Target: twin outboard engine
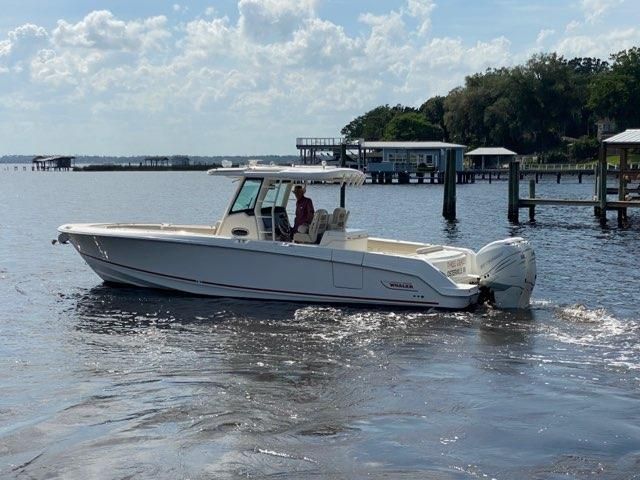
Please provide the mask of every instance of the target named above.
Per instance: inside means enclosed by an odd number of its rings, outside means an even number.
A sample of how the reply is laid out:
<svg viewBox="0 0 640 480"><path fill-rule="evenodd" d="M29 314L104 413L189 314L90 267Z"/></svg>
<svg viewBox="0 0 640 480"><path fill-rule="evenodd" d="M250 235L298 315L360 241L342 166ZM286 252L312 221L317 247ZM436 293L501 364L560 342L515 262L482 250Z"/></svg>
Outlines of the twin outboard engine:
<svg viewBox="0 0 640 480"><path fill-rule="evenodd" d="M478 251L476 255L476 263L480 288L498 308L525 308L529 305L530 297L536 281L536 269L535 254L533 249L527 241L519 237L515 237L490 243Z"/></svg>

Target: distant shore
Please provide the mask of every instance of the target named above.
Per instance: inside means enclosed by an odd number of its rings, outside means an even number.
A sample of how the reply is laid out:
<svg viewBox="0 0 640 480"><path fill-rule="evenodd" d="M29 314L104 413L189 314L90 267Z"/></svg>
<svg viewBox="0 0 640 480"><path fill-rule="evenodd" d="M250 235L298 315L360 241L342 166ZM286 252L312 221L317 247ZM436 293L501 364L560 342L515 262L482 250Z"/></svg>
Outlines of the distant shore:
<svg viewBox="0 0 640 480"><path fill-rule="evenodd" d="M82 172L124 171L204 171L222 166L219 164L214 163L210 164L180 165L168 165L146 166L142 164L130 165L132 164L101 164L79 165L74 166L72 170Z"/></svg>
<svg viewBox="0 0 640 480"><path fill-rule="evenodd" d="M230 161L234 164L244 164L253 159L258 159L267 164L272 162L289 164L299 160L299 155L280 155L266 154L264 155L233 155L199 156L195 155L191 156L177 156L189 159L190 166L203 166L203 168L210 165L220 165L222 161L226 160ZM165 157L137 156L109 156L87 155L71 155L74 157L76 166L95 165L131 166L138 165L145 162L145 159L152 158L165 158ZM0 164L31 164L36 155L6 155L0 156ZM165 156L170 160L177 155Z"/></svg>

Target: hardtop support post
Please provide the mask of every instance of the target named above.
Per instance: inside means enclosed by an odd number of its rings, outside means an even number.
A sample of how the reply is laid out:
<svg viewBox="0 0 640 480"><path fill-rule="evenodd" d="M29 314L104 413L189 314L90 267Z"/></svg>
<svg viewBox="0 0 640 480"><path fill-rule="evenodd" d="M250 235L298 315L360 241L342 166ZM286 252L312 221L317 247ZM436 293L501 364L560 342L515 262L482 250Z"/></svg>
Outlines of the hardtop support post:
<svg viewBox="0 0 640 480"><path fill-rule="evenodd" d="M340 160L340 166L344 168L346 165L346 139L341 143ZM340 207L345 209L346 184L342 182L340 190Z"/></svg>

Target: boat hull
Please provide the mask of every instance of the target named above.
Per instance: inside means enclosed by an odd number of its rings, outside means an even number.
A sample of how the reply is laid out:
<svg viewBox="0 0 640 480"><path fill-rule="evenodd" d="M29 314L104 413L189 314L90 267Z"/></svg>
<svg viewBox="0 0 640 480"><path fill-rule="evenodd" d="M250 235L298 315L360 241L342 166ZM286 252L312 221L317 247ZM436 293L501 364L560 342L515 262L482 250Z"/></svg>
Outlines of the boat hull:
<svg viewBox="0 0 640 480"><path fill-rule="evenodd" d="M72 244L92 269L105 281L137 286L172 290L201 295L302 302L339 303L402 306L425 308L463 309L478 302L478 288L474 285L456 285L426 261L365 252L342 250L281 242L258 241L201 235L184 235L174 232L126 232L91 226L78 227L73 225L60 227L61 237Z"/></svg>

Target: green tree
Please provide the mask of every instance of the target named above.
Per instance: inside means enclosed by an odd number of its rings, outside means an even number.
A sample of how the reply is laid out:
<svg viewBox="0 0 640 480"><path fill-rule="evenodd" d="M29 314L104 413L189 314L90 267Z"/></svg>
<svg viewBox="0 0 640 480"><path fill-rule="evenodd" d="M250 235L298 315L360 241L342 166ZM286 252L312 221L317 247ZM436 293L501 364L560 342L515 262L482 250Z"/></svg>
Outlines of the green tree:
<svg viewBox="0 0 640 480"><path fill-rule="evenodd" d="M634 47L611 55L612 64L610 69L596 76L590 85L589 91L588 104L599 117L608 117L616 120L619 128L635 127L640 126L640 48Z"/></svg>
<svg viewBox="0 0 640 480"><path fill-rule="evenodd" d="M597 158L599 147L599 143L597 139L587 136L583 136L574 141L569 147L569 151L572 158L577 161L582 160L591 160Z"/></svg>
<svg viewBox="0 0 640 480"><path fill-rule="evenodd" d="M356 118L342 129L342 133L351 138L364 138L368 140L391 139L446 139L474 147L481 146L504 146L520 153L543 152L561 152L567 141L595 133L595 121L600 117L614 118L620 127L640 127L640 48L635 47L611 55L609 62L594 58L576 58L568 60L554 53L534 55L524 64L510 68L492 69L466 77L463 86L453 89L446 97L438 96L430 98L417 109L401 106L380 106ZM424 122L420 121L410 113L419 114Z"/></svg>
<svg viewBox="0 0 640 480"><path fill-rule="evenodd" d="M379 140L383 137L386 126L396 115L407 112L414 111L413 109L398 104L394 107L390 107L389 105L379 106L369 111L353 120L342 129L341 133L349 139L355 139L362 138L366 140Z"/></svg>
<svg viewBox="0 0 640 480"><path fill-rule="evenodd" d="M409 112L396 115L386 126L382 139L390 141L413 141L442 140L443 134L442 128L427 121L422 114L415 112Z"/></svg>
<svg viewBox="0 0 640 480"><path fill-rule="evenodd" d="M443 137L447 142L449 139L448 134L444 120L445 106L444 108L445 96L436 96L429 99L419 107L418 111L423 114L429 123L440 126L443 132Z"/></svg>

